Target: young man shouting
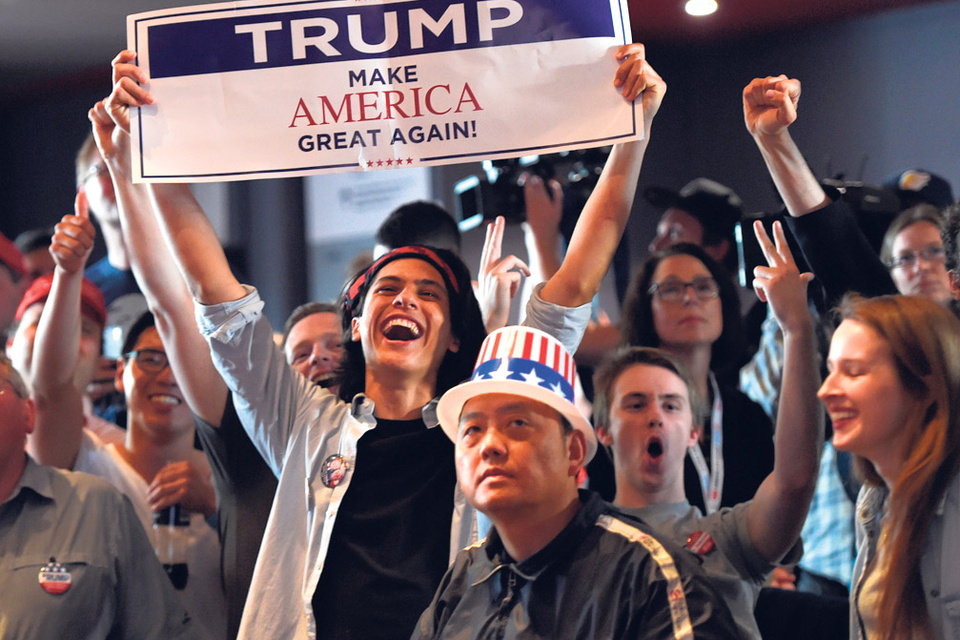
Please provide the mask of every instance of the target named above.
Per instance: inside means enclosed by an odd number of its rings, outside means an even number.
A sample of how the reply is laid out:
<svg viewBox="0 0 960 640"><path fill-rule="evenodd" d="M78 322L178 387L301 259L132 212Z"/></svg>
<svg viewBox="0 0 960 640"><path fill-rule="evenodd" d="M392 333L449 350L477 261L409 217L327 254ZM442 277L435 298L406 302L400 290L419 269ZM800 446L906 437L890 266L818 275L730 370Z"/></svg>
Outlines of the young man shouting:
<svg viewBox="0 0 960 640"><path fill-rule="evenodd" d="M756 268L754 286L762 300L768 302L784 333L784 373L776 432L774 469L763 482L751 500L706 516L686 501L684 486L684 460L688 449L697 442L707 406L686 368L670 354L656 349L631 348L620 351L600 368L595 376L596 401L594 413L598 439L611 450L615 468L616 490L615 504L653 526L660 535L686 546L703 558L705 572L723 596L745 637L760 638L753 612L760 587L776 564L795 562L800 556L799 534L807 513L816 481L823 431L823 413L816 404L818 377L812 320L806 304L806 284L812 276L798 272L779 223L775 225L776 246L759 227L755 229L770 266ZM736 474L738 469L728 468L727 473Z"/></svg>

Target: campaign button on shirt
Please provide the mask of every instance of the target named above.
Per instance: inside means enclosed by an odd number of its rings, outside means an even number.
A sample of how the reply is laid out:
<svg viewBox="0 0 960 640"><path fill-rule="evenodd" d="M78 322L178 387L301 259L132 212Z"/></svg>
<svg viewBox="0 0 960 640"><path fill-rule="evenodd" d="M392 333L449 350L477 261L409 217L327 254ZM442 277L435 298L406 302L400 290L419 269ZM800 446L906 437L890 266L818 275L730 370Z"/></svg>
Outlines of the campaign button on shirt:
<svg viewBox="0 0 960 640"><path fill-rule="evenodd" d="M324 460L321 470L321 478L324 485L329 488L334 488L341 484L346 477L349 466L348 462L339 453L331 456Z"/></svg>
<svg viewBox="0 0 960 640"><path fill-rule="evenodd" d="M59 595L65 593L70 587L72 582L72 578L69 570L51 558L50 562L41 568L38 577L39 584L46 592L55 595Z"/></svg>
<svg viewBox="0 0 960 640"><path fill-rule="evenodd" d="M705 555L709 553L714 549L715 545L713 538L706 532L698 530L692 533L687 539L686 544L687 548L693 552L701 555Z"/></svg>

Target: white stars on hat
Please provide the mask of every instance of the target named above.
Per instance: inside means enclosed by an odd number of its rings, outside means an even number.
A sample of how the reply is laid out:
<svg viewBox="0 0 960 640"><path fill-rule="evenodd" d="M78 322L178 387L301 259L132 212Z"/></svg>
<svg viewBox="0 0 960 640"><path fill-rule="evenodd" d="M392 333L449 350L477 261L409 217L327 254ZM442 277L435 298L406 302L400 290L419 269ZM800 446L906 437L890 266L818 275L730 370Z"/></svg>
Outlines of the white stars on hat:
<svg viewBox="0 0 960 640"><path fill-rule="evenodd" d="M507 380L513 373L509 367L509 360L506 358L502 358L499 367L486 375L487 379L496 380Z"/></svg>
<svg viewBox="0 0 960 640"><path fill-rule="evenodd" d="M500 357L498 366L492 370L476 375L475 380L484 380L501 381L522 379L524 383L549 390L562 398L569 399L561 380L551 384L548 380L541 377L536 370L536 366L530 366L529 371L525 373L520 370L521 360Z"/></svg>
<svg viewBox="0 0 960 640"><path fill-rule="evenodd" d="M545 380L539 377L536 372L532 367L529 373L520 373L526 383L534 385L541 386Z"/></svg>

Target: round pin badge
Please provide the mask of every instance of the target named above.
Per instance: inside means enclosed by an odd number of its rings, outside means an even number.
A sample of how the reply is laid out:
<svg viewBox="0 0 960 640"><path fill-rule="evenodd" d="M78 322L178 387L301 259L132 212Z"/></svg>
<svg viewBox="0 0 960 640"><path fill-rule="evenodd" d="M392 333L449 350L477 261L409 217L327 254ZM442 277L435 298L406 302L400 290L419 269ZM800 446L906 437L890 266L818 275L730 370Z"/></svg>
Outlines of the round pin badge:
<svg viewBox="0 0 960 640"><path fill-rule="evenodd" d="M349 466L348 462L340 454L336 454L330 456L324 460L321 470L321 478L324 485L329 488L334 488L341 484L346 477Z"/></svg>
<svg viewBox="0 0 960 640"><path fill-rule="evenodd" d="M686 544L687 548L693 552L701 555L705 555L711 552L715 547L715 543L712 537L706 532L698 530L692 533L687 539Z"/></svg>
<svg viewBox="0 0 960 640"><path fill-rule="evenodd" d="M59 595L65 593L70 587L72 582L72 578L68 569L55 561L52 557L50 561L51 562L41 568L38 577L39 584L45 592L55 595Z"/></svg>

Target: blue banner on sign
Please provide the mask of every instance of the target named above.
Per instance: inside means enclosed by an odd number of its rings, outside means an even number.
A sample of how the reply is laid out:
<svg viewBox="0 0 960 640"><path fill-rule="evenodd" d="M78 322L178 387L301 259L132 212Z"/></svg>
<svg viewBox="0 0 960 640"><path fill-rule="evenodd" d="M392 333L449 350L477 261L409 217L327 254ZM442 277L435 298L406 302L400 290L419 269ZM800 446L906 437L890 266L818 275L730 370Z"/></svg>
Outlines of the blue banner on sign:
<svg viewBox="0 0 960 640"><path fill-rule="evenodd" d="M151 78L161 78L378 58L594 37L614 37L613 20L608 3L587 3L580 0L468 0L452 3L447 0L422 0L384 5L345 5L298 10L305 2L276 5L276 11L246 17L219 17L212 11L209 18L170 24L148 25Z"/></svg>

